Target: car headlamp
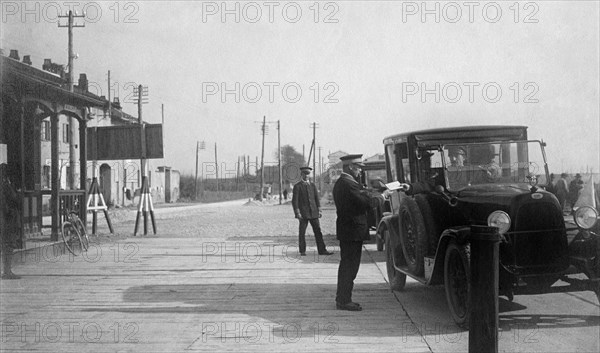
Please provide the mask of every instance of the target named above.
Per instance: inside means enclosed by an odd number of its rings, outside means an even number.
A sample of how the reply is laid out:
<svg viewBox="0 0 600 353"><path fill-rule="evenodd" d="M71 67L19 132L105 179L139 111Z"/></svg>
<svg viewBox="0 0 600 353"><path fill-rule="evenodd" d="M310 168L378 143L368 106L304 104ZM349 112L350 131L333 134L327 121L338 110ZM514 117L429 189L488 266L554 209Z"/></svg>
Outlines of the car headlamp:
<svg viewBox="0 0 600 353"><path fill-rule="evenodd" d="M506 212L500 211L494 211L488 216L487 221L488 226L493 227L497 227L500 234L506 233L509 229L511 225L511 221L510 217Z"/></svg>
<svg viewBox="0 0 600 353"><path fill-rule="evenodd" d="M584 206L577 209L575 213L574 219L578 227L587 230L591 228L595 225L597 221L598 215L597 211L593 208L588 206Z"/></svg>

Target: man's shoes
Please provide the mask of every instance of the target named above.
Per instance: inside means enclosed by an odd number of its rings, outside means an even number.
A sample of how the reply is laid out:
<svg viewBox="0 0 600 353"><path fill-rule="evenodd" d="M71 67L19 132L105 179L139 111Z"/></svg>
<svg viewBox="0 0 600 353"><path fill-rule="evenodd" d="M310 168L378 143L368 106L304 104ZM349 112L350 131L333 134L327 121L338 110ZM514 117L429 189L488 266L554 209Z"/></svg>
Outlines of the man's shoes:
<svg viewBox="0 0 600 353"><path fill-rule="evenodd" d="M306 256L306 253L302 252L301 254L300 252L300 256Z"/></svg>
<svg viewBox="0 0 600 353"><path fill-rule="evenodd" d="M355 311L361 311L362 309L362 307L357 303L351 302L344 304L343 304L336 302L336 309L340 310Z"/></svg>
<svg viewBox="0 0 600 353"><path fill-rule="evenodd" d="M319 252L319 255L333 255L333 252L330 252L326 250L322 252Z"/></svg>

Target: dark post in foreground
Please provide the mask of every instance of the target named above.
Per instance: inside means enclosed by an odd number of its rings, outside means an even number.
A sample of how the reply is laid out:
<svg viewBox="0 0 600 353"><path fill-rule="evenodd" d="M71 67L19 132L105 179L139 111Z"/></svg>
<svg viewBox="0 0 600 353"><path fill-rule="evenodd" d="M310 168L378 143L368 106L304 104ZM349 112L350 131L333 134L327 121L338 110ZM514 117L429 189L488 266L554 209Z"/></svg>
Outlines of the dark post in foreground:
<svg viewBox="0 0 600 353"><path fill-rule="evenodd" d="M471 288L470 295L471 309L469 321L469 352L483 352L498 353L498 309L499 261L499 246L500 236L496 227L476 226L471 226L470 246L471 260L470 266L471 272Z"/></svg>

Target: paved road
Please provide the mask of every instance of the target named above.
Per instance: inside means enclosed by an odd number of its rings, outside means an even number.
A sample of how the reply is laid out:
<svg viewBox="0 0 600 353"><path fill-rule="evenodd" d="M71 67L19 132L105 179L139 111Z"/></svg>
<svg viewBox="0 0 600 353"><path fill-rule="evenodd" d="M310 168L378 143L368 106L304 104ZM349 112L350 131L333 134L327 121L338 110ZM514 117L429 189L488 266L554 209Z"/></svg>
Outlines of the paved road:
<svg viewBox="0 0 600 353"><path fill-rule="evenodd" d="M376 251L374 244L366 244L362 264L357 280L354 299L364 306L364 312L354 313L335 310L334 299L339 254L334 235L335 210L326 208L322 222L326 242L335 255L327 257L315 255L314 241L309 240L309 256L299 258L296 245L297 223L289 206L244 206L244 200L219 204L156 209L158 235L131 237L136 211L125 210L112 214L117 235L108 241L102 236L85 256L77 258L44 252L31 255L27 263L17 265L15 271L24 277L20 281L1 281L0 312L2 316L1 351L80 352L216 352L220 351L291 352L459 352L468 350L468 332L455 327L447 311L443 287L428 287L409 281L404 292L390 292L386 281L384 254ZM600 308L593 293L516 297L513 303L501 299L501 328L500 351L513 352L599 352Z"/></svg>

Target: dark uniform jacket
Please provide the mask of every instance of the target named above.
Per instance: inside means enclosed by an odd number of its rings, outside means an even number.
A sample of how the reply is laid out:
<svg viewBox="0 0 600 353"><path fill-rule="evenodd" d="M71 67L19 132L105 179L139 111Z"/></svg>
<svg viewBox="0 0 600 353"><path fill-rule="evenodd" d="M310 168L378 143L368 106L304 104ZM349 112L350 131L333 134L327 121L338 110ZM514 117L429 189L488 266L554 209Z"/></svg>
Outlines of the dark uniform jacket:
<svg viewBox="0 0 600 353"><path fill-rule="evenodd" d="M17 243L21 236L21 216L20 212L21 208L20 198L13 184L11 184L6 181L2 181L2 185L0 186L4 188L4 200L2 200L1 214L0 216L3 217L3 223L5 228L0 230L0 232L2 247L7 247L7 249L14 249L17 247Z"/></svg>
<svg viewBox="0 0 600 353"><path fill-rule="evenodd" d="M369 234L367 220L367 210L375 205L382 200L377 196L364 189L352 176L346 173L342 173L340 177L336 182L333 189L333 196L337 211L336 230L337 239L341 241L363 241L369 239Z"/></svg>
<svg viewBox="0 0 600 353"><path fill-rule="evenodd" d="M317 189L315 184L301 181L294 185L293 189L292 204L295 214L299 213L305 219L312 219L319 218L319 212L320 204Z"/></svg>

